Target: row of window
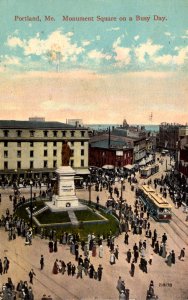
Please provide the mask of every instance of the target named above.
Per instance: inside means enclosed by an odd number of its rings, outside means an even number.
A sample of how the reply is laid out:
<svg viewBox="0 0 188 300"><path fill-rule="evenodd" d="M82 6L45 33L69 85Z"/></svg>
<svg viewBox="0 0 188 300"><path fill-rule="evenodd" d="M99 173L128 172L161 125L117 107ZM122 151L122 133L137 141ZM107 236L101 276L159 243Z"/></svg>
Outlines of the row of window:
<svg viewBox="0 0 188 300"><path fill-rule="evenodd" d="M17 153L17 158L21 158L21 155L22 151L18 150ZM6 149L4 152L4 158L8 158L8 152ZM48 155L48 150L44 150L43 155L45 157L49 156ZM34 152L32 149L30 152L30 157L34 157ZM53 150L53 156L57 156L57 150ZM81 156L84 156L84 149L81 149L80 154L81 152ZM74 156L74 150L71 150L72 154L71 152L71 156Z"/></svg>
<svg viewBox="0 0 188 300"><path fill-rule="evenodd" d="M46 141L43 142L45 148L46 147L48 146L48 142ZM17 147L21 147L22 143L21 142L17 142ZM6 140L4 143L4 147L8 147L8 143ZM57 146L57 142L55 140L53 143L54 148L55 147ZM34 147L34 142L30 142L30 147ZM74 146L74 141L70 141L71 146ZM84 146L84 141L81 141L81 146Z"/></svg>
<svg viewBox="0 0 188 300"><path fill-rule="evenodd" d="M3 130L4 137L9 137L9 130ZM44 130L43 132L43 136L46 137L50 136L49 135L49 131L48 130ZM22 137L22 130L18 130L16 131L17 133L17 137ZM35 137L35 132L34 130L30 130L29 133L30 133L30 137ZM53 137L58 137L58 132L60 131L55 130L51 132L53 132ZM61 131L62 137L66 137L67 135L67 131ZM73 137L75 136L75 131L68 131L70 132L70 136ZM85 132L87 131L80 131L81 133L81 137L85 137Z"/></svg>
<svg viewBox="0 0 188 300"><path fill-rule="evenodd" d="M44 168L48 168L48 161L46 160L43 161L43 166ZM21 169L21 161L17 161L17 169ZM57 160L53 160L53 168L56 168L57 166ZM30 161L30 169L33 169L34 167L34 161ZM8 169L8 161L5 161L4 164L4 169ZM74 160L70 160L70 164L73 168L74 166ZM84 167L84 160L81 160L81 167Z"/></svg>

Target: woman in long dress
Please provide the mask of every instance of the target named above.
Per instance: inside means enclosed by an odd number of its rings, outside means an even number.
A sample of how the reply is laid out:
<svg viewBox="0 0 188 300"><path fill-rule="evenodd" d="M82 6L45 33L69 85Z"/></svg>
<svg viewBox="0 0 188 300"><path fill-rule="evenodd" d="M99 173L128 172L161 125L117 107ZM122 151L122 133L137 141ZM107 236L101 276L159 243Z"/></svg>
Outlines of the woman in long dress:
<svg viewBox="0 0 188 300"><path fill-rule="evenodd" d="M115 256L113 252L111 252L110 257L110 263L111 265L115 264Z"/></svg>
<svg viewBox="0 0 188 300"><path fill-rule="evenodd" d="M104 250L102 245L100 245L99 248L99 257L102 258L103 258L103 250Z"/></svg>
<svg viewBox="0 0 188 300"><path fill-rule="evenodd" d="M52 272L54 274L58 274L58 261L56 258L56 262L55 260Z"/></svg>

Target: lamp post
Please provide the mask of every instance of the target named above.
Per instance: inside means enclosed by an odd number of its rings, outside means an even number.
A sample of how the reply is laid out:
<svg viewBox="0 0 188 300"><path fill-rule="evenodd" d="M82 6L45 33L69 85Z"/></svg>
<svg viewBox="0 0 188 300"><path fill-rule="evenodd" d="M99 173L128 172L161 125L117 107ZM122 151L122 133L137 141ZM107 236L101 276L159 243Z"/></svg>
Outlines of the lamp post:
<svg viewBox="0 0 188 300"><path fill-rule="evenodd" d="M121 219L122 209L123 195L123 186L124 180L125 179L121 178L121 191L120 202L119 217L120 221Z"/></svg>
<svg viewBox="0 0 188 300"><path fill-rule="evenodd" d="M33 221L33 202L32 191L33 183L31 179L30 182L30 225L32 229Z"/></svg>
<svg viewBox="0 0 188 300"><path fill-rule="evenodd" d="M89 185L89 204L91 204L91 175L89 175L90 180Z"/></svg>

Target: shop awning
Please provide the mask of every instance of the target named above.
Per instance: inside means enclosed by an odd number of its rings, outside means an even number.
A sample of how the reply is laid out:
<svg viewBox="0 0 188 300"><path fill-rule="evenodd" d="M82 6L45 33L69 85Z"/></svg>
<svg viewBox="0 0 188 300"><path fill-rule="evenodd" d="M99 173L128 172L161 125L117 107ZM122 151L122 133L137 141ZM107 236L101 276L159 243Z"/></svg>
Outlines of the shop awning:
<svg viewBox="0 0 188 300"><path fill-rule="evenodd" d="M143 158L141 162L139 162L139 166L145 166L146 164L146 160L144 159Z"/></svg>
<svg viewBox="0 0 188 300"><path fill-rule="evenodd" d="M135 165L127 164L129 165L125 165L124 168L130 170L132 170L133 169Z"/></svg>
<svg viewBox="0 0 188 300"><path fill-rule="evenodd" d="M102 166L103 169L107 169L110 170L114 169L114 166L112 165L106 165Z"/></svg>
<svg viewBox="0 0 188 300"><path fill-rule="evenodd" d="M80 169L76 169L75 172L76 170L76 175L89 175L90 173L89 169L87 168L82 168Z"/></svg>

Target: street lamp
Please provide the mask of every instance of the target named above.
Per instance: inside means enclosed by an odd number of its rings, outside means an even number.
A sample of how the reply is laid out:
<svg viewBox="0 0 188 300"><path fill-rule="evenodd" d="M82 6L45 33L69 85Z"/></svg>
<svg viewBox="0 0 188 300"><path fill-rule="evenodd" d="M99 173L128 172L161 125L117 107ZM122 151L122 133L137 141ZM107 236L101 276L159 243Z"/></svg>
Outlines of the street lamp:
<svg viewBox="0 0 188 300"><path fill-rule="evenodd" d="M121 178L121 191L120 202L119 217L120 221L121 220L122 210L123 195L123 186L124 180L125 179Z"/></svg>
<svg viewBox="0 0 188 300"><path fill-rule="evenodd" d="M30 225L32 229L33 221L33 201L32 192L33 182L34 181L30 180Z"/></svg>
<svg viewBox="0 0 188 300"><path fill-rule="evenodd" d="M88 188L89 186L89 204L91 204L91 175L89 175L90 180L89 184Z"/></svg>

